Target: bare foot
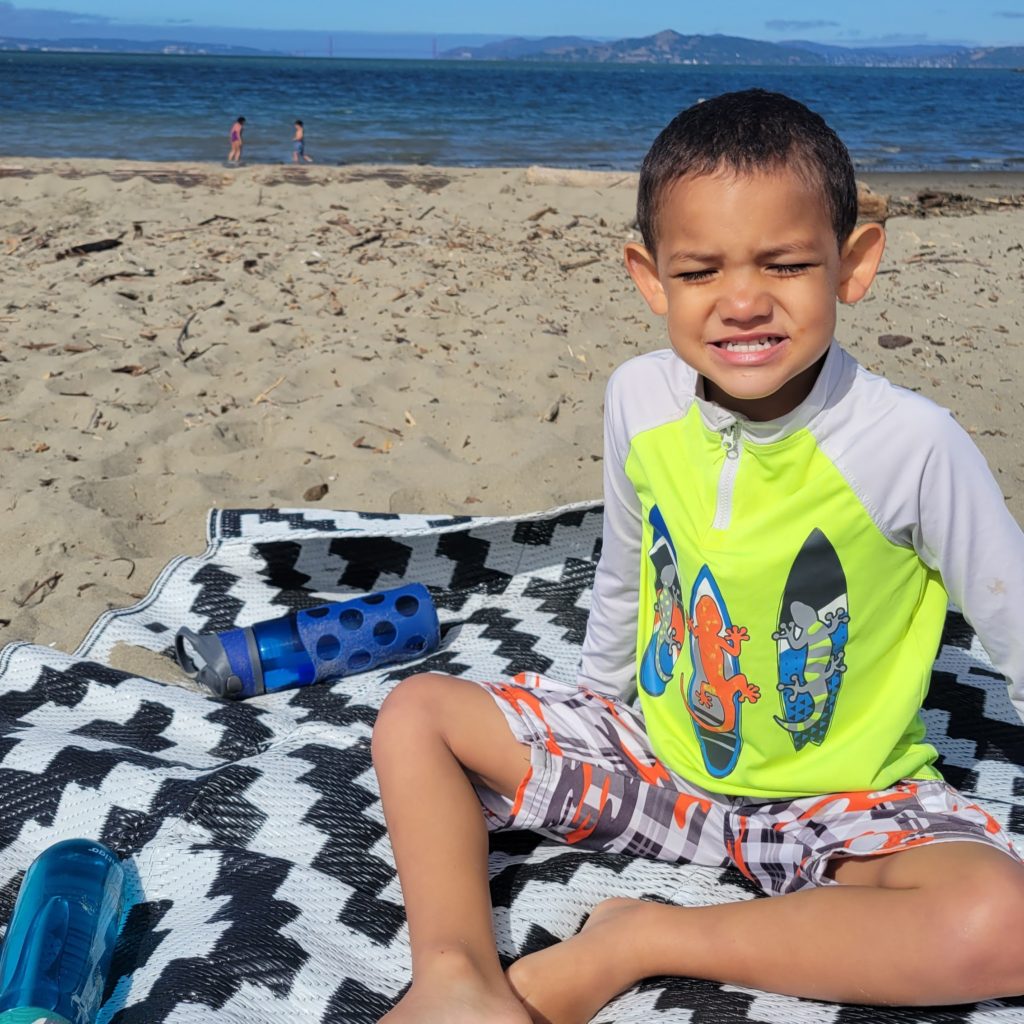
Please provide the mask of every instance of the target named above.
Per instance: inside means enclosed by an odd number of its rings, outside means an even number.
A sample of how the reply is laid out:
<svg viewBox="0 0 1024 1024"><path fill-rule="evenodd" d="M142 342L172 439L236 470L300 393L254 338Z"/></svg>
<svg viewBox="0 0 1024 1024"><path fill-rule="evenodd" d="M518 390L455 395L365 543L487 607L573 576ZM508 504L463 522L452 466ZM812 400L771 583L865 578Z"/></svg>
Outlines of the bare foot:
<svg viewBox="0 0 1024 1024"><path fill-rule="evenodd" d="M499 973L496 981L490 981L469 960L451 952L430 966L429 970L419 972L412 985L398 1004L381 1019L379 1024L513 1024L530 1024L530 1017Z"/></svg>
<svg viewBox="0 0 1024 1024"><path fill-rule="evenodd" d="M639 979L629 967L623 952L632 947L624 927L634 925L650 904L634 899L616 898L604 901L595 908L579 933L556 945L521 958L506 973L511 988L530 1013L533 1024L587 1024L604 1005Z"/></svg>

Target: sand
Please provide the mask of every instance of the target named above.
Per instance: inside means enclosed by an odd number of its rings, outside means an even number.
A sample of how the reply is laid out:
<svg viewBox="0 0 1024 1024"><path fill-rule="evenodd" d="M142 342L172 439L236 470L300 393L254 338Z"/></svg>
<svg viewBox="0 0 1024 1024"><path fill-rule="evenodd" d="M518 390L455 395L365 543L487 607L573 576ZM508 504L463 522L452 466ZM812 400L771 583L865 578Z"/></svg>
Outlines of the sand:
<svg viewBox="0 0 1024 1024"><path fill-rule="evenodd" d="M25 639L71 651L100 612L139 600L170 557L202 552L209 507L304 507L469 514L525 512L600 496L602 396L608 373L626 357L665 345L663 325L649 314L621 267L621 245L632 236L635 175L410 167L239 167L0 158L0 260L5 285L0 313L0 413L4 527L0 540L0 643ZM1020 431L1024 250L1024 178L1005 175L867 177L874 190L893 197L887 256L869 299L842 311L838 335L864 364L950 407L988 456L1017 520L1024 521L1024 461ZM97 252L68 251L109 238L120 244ZM933 199L917 200L923 190L959 194L964 200ZM884 348L882 335L912 340Z"/></svg>

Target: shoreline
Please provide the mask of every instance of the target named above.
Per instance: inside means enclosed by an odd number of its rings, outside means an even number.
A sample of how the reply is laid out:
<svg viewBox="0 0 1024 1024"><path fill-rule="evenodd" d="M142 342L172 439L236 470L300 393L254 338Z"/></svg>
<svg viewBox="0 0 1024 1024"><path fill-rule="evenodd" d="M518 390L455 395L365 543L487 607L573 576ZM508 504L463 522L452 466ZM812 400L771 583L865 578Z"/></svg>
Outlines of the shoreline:
<svg viewBox="0 0 1024 1024"><path fill-rule="evenodd" d="M348 180L352 177L374 173L385 176L390 172L407 174L526 171L531 165L486 166L390 163L293 164L286 162L244 162L236 167L221 161L155 161L84 157L37 157L0 154L0 177L31 177L51 173L63 177L110 175L116 180L134 176L180 175L200 179L228 173L293 177L305 174L317 179ZM963 170L936 169L908 171L866 170L857 172L857 178L879 193L906 196L923 189L963 190L975 194L988 191L997 196L1024 194L1024 171L967 169ZM545 170L583 175L597 182L604 180L610 183L625 176L636 178L637 170L595 170L590 168L543 165Z"/></svg>
<svg viewBox="0 0 1024 1024"><path fill-rule="evenodd" d="M622 268L621 247L632 235L636 174L539 168L455 168L412 165L211 166L102 160L0 159L0 260L8 290L0 315L0 382L5 529L0 536L0 644L23 639L71 650L102 611L138 601L171 557L202 552L209 507L311 507L472 515L525 513L600 496L602 395L610 371L628 357L666 345L663 323L650 316ZM1019 429L1024 312L1020 287L1024 209L1010 200L1024 193L1024 175L863 175L882 194L947 191L971 197L973 204L889 216L887 254L871 295L857 306L841 308L837 336L864 365L951 408L987 455L1017 519L1024 520L1024 448Z"/></svg>

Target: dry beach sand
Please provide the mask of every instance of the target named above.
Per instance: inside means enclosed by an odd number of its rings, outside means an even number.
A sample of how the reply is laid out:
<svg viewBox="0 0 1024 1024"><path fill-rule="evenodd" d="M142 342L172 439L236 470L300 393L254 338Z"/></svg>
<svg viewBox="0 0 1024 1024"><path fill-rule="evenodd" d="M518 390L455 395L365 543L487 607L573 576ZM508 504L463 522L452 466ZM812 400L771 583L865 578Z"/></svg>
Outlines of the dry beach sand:
<svg viewBox="0 0 1024 1024"><path fill-rule="evenodd" d="M171 556L202 551L208 507L306 506L467 514L524 512L600 496L602 391L610 369L636 353L665 345L662 325L648 315L621 266L621 245L632 233L635 175L408 167L221 167L0 159L0 410L3 530L0 536L0 644L20 638L72 650L101 611L135 602ZM886 260L869 300L841 312L839 336L862 362L952 408L994 465L1012 511L1024 522L1021 367L1024 357L1024 178L987 175L867 177L876 192L893 197ZM74 253L74 248L112 238L117 246Z"/></svg>

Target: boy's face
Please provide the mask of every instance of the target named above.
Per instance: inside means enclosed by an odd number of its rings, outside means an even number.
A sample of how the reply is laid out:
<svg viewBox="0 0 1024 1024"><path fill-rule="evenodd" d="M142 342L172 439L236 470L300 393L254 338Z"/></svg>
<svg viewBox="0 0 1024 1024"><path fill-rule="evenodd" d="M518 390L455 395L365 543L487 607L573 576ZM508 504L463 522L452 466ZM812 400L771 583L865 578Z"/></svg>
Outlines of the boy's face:
<svg viewBox="0 0 1024 1024"><path fill-rule="evenodd" d="M747 175L727 171L678 180L665 192L659 213L657 253L649 254L641 245L627 245L626 260L629 271L654 312L666 316L670 342L678 355L704 377L706 397L752 420L773 419L792 411L809 393L834 333L837 299L854 302L866 292L881 256L885 236L878 224L859 227L840 253L834 230L820 193L790 169Z"/></svg>

